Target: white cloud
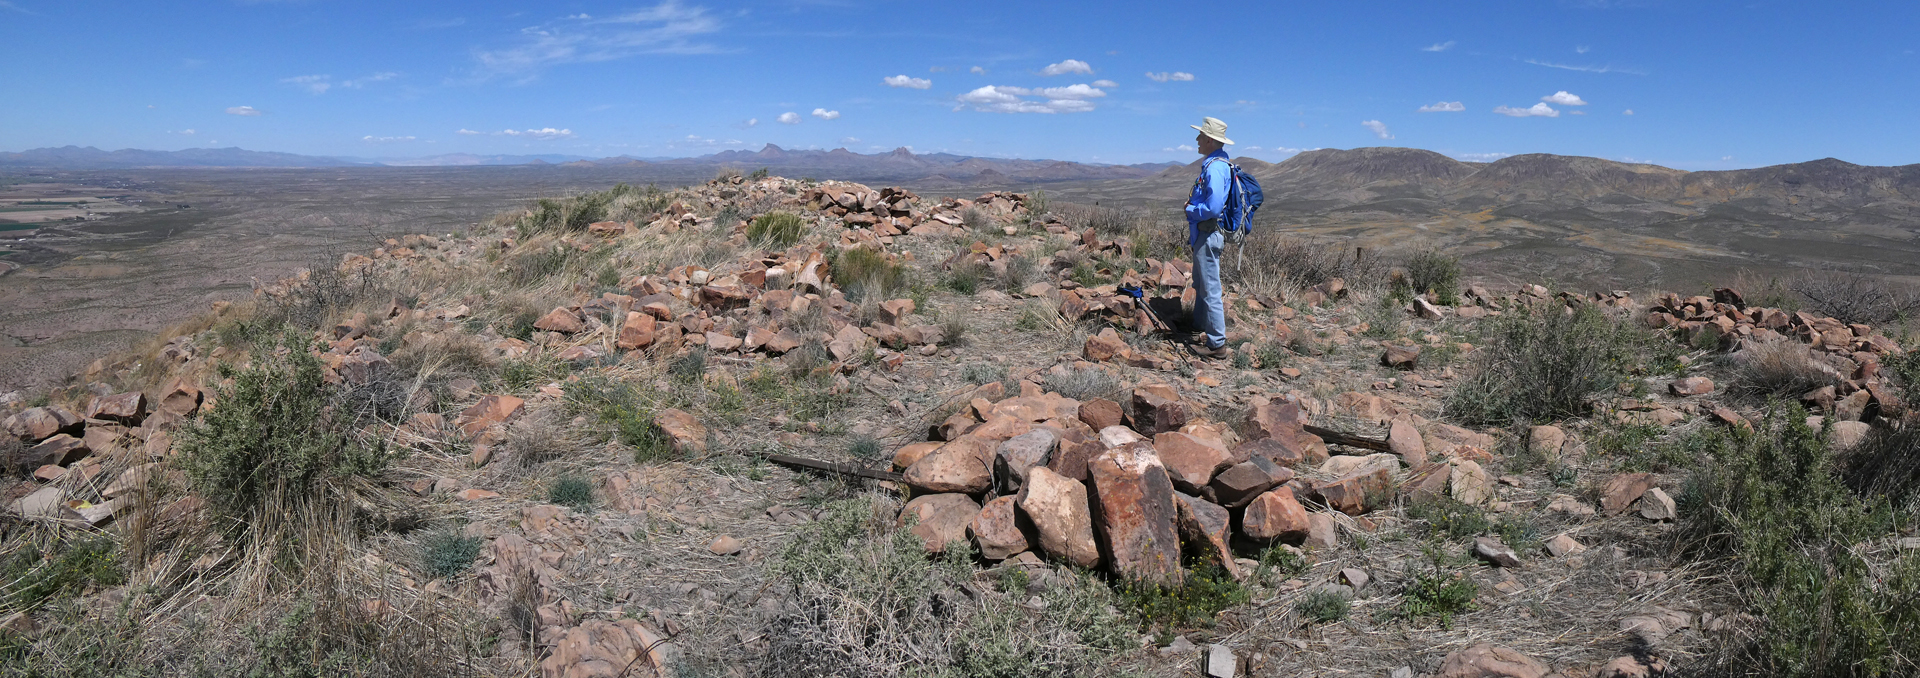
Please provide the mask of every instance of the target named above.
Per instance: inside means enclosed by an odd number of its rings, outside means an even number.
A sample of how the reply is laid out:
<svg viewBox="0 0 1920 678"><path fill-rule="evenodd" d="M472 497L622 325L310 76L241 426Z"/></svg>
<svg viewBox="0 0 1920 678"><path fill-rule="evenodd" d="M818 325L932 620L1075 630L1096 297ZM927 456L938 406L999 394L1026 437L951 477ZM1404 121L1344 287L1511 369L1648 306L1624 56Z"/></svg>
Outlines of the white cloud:
<svg viewBox="0 0 1920 678"><path fill-rule="evenodd" d="M1730 155L1726 155L1728 156L1724 156L1720 159L1723 161L1732 161L1734 158Z"/></svg>
<svg viewBox="0 0 1920 678"><path fill-rule="evenodd" d="M1634 115L1634 111L1631 109L1626 109L1623 113L1623 115L1627 115L1629 116Z"/></svg>
<svg viewBox="0 0 1920 678"><path fill-rule="evenodd" d="M282 83L291 84L301 87L316 95L323 94L333 86L329 75L308 75L280 79Z"/></svg>
<svg viewBox="0 0 1920 678"><path fill-rule="evenodd" d="M841 143L846 144L859 143L857 142L862 141L858 138L848 136L850 137L845 137L840 140Z"/></svg>
<svg viewBox="0 0 1920 678"><path fill-rule="evenodd" d="M1514 108L1503 105L1496 107L1493 112L1513 117L1558 117L1561 113L1544 103L1536 103L1532 107L1523 109Z"/></svg>
<svg viewBox="0 0 1920 678"><path fill-rule="evenodd" d="M922 89L922 90L930 88L932 84L931 79L915 78L902 74L903 75L890 76L883 79L884 84L890 87L901 88Z"/></svg>
<svg viewBox="0 0 1920 678"><path fill-rule="evenodd" d="M1575 52L1579 54L1585 54L1589 52L1591 48L1589 46L1581 45L1575 47Z"/></svg>
<svg viewBox="0 0 1920 678"><path fill-rule="evenodd" d="M1367 128L1375 134L1379 139L1386 140L1392 140L1394 136L1385 124L1377 120L1367 120L1360 123L1362 126Z"/></svg>
<svg viewBox="0 0 1920 678"><path fill-rule="evenodd" d="M460 128L455 133L459 135L478 135L483 134L480 132L464 128Z"/></svg>
<svg viewBox="0 0 1920 678"><path fill-rule="evenodd" d="M1578 96L1563 90L1541 98L1543 102L1561 105L1572 106L1584 106L1588 103Z"/></svg>
<svg viewBox="0 0 1920 678"><path fill-rule="evenodd" d="M225 109L225 112L232 115L245 116L260 116L263 112L250 106L236 106Z"/></svg>
<svg viewBox="0 0 1920 678"><path fill-rule="evenodd" d="M530 80L546 69L557 65L613 61L643 54L705 54L723 51L713 44L700 41L698 37L719 32L723 24L703 7L684 6L678 0L666 0L653 7L605 18L584 18L578 15L522 29L511 46L474 52L481 79L504 75L519 77L522 82Z"/></svg>
<svg viewBox="0 0 1920 678"><path fill-rule="evenodd" d="M378 72L361 78L350 80L346 80L339 83L341 87L357 89L363 87L366 83L379 82L394 79L400 75L395 72Z"/></svg>
<svg viewBox="0 0 1920 678"><path fill-rule="evenodd" d="M1442 52L1454 47L1458 42L1450 40L1442 43L1437 43L1427 47L1421 48L1421 51L1436 52Z"/></svg>
<svg viewBox="0 0 1920 678"><path fill-rule="evenodd" d="M1091 86L1101 88L1117 88L1119 84L1111 80L1102 79L1100 80L1096 80L1091 83Z"/></svg>
<svg viewBox="0 0 1920 678"><path fill-rule="evenodd" d="M32 12L13 3L8 0L0 0L0 9L8 10L24 14L32 15L36 15L36 13Z"/></svg>
<svg viewBox="0 0 1920 678"><path fill-rule="evenodd" d="M778 122L791 125L801 123L801 118L797 113L789 111L779 115L776 119Z"/></svg>
<svg viewBox="0 0 1920 678"><path fill-rule="evenodd" d="M971 106L975 111L1007 113L1067 113L1091 111L1096 107L1086 99L1106 96L1104 92L1086 85L1077 85L1060 88L1031 89L1018 87L989 85L978 88L958 97L960 104L957 109ZM1021 97L1044 97L1045 101L1030 100Z"/></svg>
<svg viewBox="0 0 1920 678"><path fill-rule="evenodd" d="M416 137L412 136L385 136L379 137L368 135L361 140L370 143L398 143L415 141Z"/></svg>
<svg viewBox="0 0 1920 678"><path fill-rule="evenodd" d="M1090 74L1094 71L1088 63L1073 59L1068 59L1061 62L1051 64L1041 70L1041 74L1047 76L1054 76L1066 74Z"/></svg>
<svg viewBox="0 0 1920 678"><path fill-rule="evenodd" d="M750 118L736 125L736 127L744 129L753 127L757 125L759 121L757 118Z"/></svg>
<svg viewBox="0 0 1920 678"><path fill-rule="evenodd" d="M827 110L823 108L816 108L810 113L815 117L825 120L833 120L840 117L840 112Z"/></svg>
<svg viewBox="0 0 1920 678"><path fill-rule="evenodd" d="M190 128L188 129L183 129L173 133L190 136L197 134L196 130Z"/></svg>
<svg viewBox="0 0 1920 678"><path fill-rule="evenodd" d="M1599 73L1618 73L1632 75L1646 75L1645 72L1635 70L1616 68L1609 65L1596 66L1574 65L1547 62L1533 59L1525 59L1523 63L1552 68L1582 72Z"/></svg>
<svg viewBox="0 0 1920 678"><path fill-rule="evenodd" d="M1460 112L1465 110L1463 102L1452 102L1443 101L1430 105L1418 107L1417 111L1425 113L1434 112Z"/></svg>
<svg viewBox="0 0 1920 678"><path fill-rule="evenodd" d="M557 129L548 126L548 128L520 130L506 129L496 134L508 136L525 137L541 140L547 140L572 137L573 134L570 129Z"/></svg>
<svg viewBox="0 0 1920 678"><path fill-rule="evenodd" d="M1190 73L1182 72L1148 72L1145 76L1157 82L1180 81L1194 81L1194 75Z"/></svg>
<svg viewBox="0 0 1920 678"><path fill-rule="evenodd" d="M974 66L970 68L970 73L978 75L985 74L986 70L982 67L978 66Z"/></svg>

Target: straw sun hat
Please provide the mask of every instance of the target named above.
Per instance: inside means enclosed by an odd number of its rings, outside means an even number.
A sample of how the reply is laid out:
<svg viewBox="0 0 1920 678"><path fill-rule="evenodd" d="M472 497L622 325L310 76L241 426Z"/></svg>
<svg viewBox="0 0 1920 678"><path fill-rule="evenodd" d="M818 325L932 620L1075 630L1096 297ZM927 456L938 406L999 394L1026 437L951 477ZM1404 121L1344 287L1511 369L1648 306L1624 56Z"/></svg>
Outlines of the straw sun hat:
<svg viewBox="0 0 1920 678"><path fill-rule="evenodd" d="M1189 125L1194 129L1209 137L1219 141L1224 144L1230 145L1234 143L1224 135L1228 125L1219 119L1211 117L1204 117L1202 125Z"/></svg>

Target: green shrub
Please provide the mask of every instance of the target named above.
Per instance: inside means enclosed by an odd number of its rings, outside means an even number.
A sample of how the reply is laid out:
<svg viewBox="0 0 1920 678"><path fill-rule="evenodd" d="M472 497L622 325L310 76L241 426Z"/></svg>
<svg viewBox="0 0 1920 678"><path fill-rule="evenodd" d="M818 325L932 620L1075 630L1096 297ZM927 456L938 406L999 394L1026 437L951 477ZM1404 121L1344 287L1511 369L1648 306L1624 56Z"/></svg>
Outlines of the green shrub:
<svg viewBox="0 0 1920 678"><path fill-rule="evenodd" d="M581 511L591 508L594 503L594 493L590 481L579 475L563 475L553 481L548 490L548 502Z"/></svg>
<svg viewBox="0 0 1920 678"><path fill-rule="evenodd" d="M564 270L577 250L562 244L555 244L545 247L524 247L516 249L504 258L502 275L508 283L515 287L526 287L545 280Z"/></svg>
<svg viewBox="0 0 1920 678"><path fill-rule="evenodd" d="M1459 301L1459 280L1461 276L1460 258L1429 249L1416 254L1408 261L1408 279L1414 293L1430 293L1432 301L1444 305L1456 305Z"/></svg>
<svg viewBox="0 0 1920 678"><path fill-rule="evenodd" d="M1211 626L1219 612L1250 601L1250 592L1217 565L1190 570L1180 585L1172 586L1135 581L1120 584L1119 593L1127 608L1131 609L1142 628L1168 630Z"/></svg>
<svg viewBox="0 0 1920 678"><path fill-rule="evenodd" d="M1635 373L1649 370L1664 355L1671 355L1672 346L1631 322L1614 320L1592 305L1582 305L1569 314L1559 305L1542 303L1530 308L1516 308L1490 322L1484 348L1478 349L1471 373L1448 395L1445 405L1447 414L1473 425L1522 425L1532 422L1574 418L1588 414L1594 398L1609 391Z"/></svg>
<svg viewBox="0 0 1920 678"><path fill-rule="evenodd" d="M532 215L522 222L519 229L522 237L528 237L541 233L556 231L569 232L581 232L586 230L590 224L607 220L609 206L615 199L615 191L588 193L563 199L545 198L537 200L531 210Z"/></svg>
<svg viewBox="0 0 1920 678"><path fill-rule="evenodd" d="M1454 616L1475 609L1478 587L1472 580L1457 572L1449 573L1436 566L1431 572L1416 572L1403 593L1402 615L1411 620L1435 616L1443 627L1451 628Z"/></svg>
<svg viewBox="0 0 1920 678"><path fill-rule="evenodd" d="M1351 606L1351 600L1348 595L1335 591L1322 588L1311 591L1295 602L1295 610L1310 624L1326 623L1343 620L1348 616Z"/></svg>
<svg viewBox="0 0 1920 678"><path fill-rule="evenodd" d="M1312 565L1305 556L1295 550L1278 545L1273 545L1261 551L1255 574L1256 579L1270 586L1276 585L1282 581L1305 574Z"/></svg>
<svg viewBox="0 0 1920 678"><path fill-rule="evenodd" d="M883 252L864 247L836 250L829 264L830 276L851 301L878 300L890 299L907 287L906 269L903 265L889 260Z"/></svg>
<svg viewBox="0 0 1920 678"><path fill-rule="evenodd" d="M673 359L668 368L668 372L674 380L681 383L696 384L702 381L706 373L707 367L707 353L704 347L696 347L691 349L685 354Z"/></svg>
<svg viewBox="0 0 1920 678"><path fill-rule="evenodd" d="M763 247L775 249L785 249L799 242L806 233L808 224L801 216L785 212L772 212L753 219L746 232L747 238Z"/></svg>
<svg viewBox="0 0 1920 678"><path fill-rule="evenodd" d="M77 593L90 585L113 586L125 582L125 576L114 542L104 536L56 541L48 553L44 554L34 544L26 543L0 562L0 607L10 610L29 610L40 606L49 600L66 593Z"/></svg>
<svg viewBox="0 0 1920 678"><path fill-rule="evenodd" d="M543 354L504 361L501 365L499 376L500 383L507 391L522 391L565 379L570 372L569 366L566 362L555 359L548 354Z"/></svg>
<svg viewBox="0 0 1920 678"><path fill-rule="evenodd" d="M1858 546L1895 536L1914 516L1895 509L1885 496L1856 496L1835 472L1835 461L1817 431L1805 425L1805 411L1797 406L1774 406L1752 433L1714 431L1707 446L1714 462L1697 469L1681 498L1681 533L1686 552L1700 558L1721 559L1738 568L1739 596L1762 623L1757 635L1735 655L1737 669L1765 676L1874 676L1913 675L1920 670L1920 608L1911 604L1920 594L1920 558L1903 549L1881 554Z"/></svg>
<svg viewBox="0 0 1920 678"><path fill-rule="evenodd" d="M962 295L971 296L977 293L981 286L982 281L988 277L991 272L987 266L969 259L957 263L952 266L942 280L942 286Z"/></svg>
<svg viewBox="0 0 1920 678"><path fill-rule="evenodd" d="M645 463L675 459L677 455L668 436L653 423L653 404L655 396L634 384L613 380L601 374L569 382L565 387L567 410L573 414L591 414L605 429L603 435L635 449L635 463Z"/></svg>
<svg viewBox="0 0 1920 678"><path fill-rule="evenodd" d="M1119 402L1122 398L1123 388L1118 378L1106 370L1090 366L1083 368L1067 368L1064 373L1048 373L1043 382L1043 389L1075 400L1084 401L1096 398L1103 398Z"/></svg>
<svg viewBox="0 0 1920 678"><path fill-rule="evenodd" d="M848 456L858 460L873 460L882 457L882 449L880 441L869 436L857 436L848 445Z"/></svg>
<svg viewBox="0 0 1920 678"><path fill-rule="evenodd" d="M480 554L484 542L483 538L464 536L459 530L438 530L427 535L422 544L422 568L433 577L450 578L466 571Z"/></svg>
<svg viewBox="0 0 1920 678"><path fill-rule="evenodd" d="M1443 496L1436 496L1409 505L1406 509L1406 514L1409 518L1424 521L1430 534L1443 535L1452 539L1463 539L1483 534L1493 527L1492 523L1478 507Z"/></svg>
<svg viewBox="0 0 1920 678"><path fill-rule="evenodd" d="M239 369L223 364L218 373L231 384L216 389L219 405L204 413L198 421L181 429L179 463L230 533L236 534L291 514L311 502L333 494L332 482L348 476L378 474L393 457L381 442L363 445L336 428L350 423L328 417L338 392L324 380L324 369L305 337L288 333L277 345L283 350L261 351L251 366Z"/></svg>

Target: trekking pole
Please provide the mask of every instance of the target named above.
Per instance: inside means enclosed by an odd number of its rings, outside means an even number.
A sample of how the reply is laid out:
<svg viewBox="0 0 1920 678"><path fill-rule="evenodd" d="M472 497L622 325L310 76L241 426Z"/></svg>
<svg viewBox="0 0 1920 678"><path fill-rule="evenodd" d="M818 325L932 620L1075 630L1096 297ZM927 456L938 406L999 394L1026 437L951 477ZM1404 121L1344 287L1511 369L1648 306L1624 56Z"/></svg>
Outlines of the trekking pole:
<svg viewBox="0 0 1920 678"><path fill-rule="evenodd" d="M1117 291L1132 298L1136 306L1146 313L1150 322L1157 328L1164 328L1170 335L1174 330L1172 325L1164 320L1144 299L1144 290L1138 286L1124 285L1118 287ZM1190 369L1194 368L1191 358L1182 350L1172 349ZM1170 340L1163 340L1170 344Z"/></svg>

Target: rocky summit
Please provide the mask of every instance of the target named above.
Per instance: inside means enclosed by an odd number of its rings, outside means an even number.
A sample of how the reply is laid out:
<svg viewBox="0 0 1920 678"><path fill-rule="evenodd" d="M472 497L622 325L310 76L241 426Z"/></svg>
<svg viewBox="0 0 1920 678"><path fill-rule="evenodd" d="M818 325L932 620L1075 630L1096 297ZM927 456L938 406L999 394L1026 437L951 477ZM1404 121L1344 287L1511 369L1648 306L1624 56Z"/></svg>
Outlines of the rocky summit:
<svg viewBox="0 0 1920 678"><path fill-rule="evenodd" d="M105 357L58 389L5 401L7 537L6 639L41 656L96 637L110 655L176 672L191 666L330 666L353 675L1139 675L1644 676L1736 666L1750 639L1798 627L1734 587L1755 585L1733 553L1806 505L1871 515L1895 489L1826 450L1889 455L1915 423L1909 330L1747 299L1738 290L1586 291L1430 279L1418 265L1301 271L1270 260L1228 277L1228 355L1196 358L1181 345L1196 289L1175 226L1103 223L1090 212L1015 191L937 198L901 188L732 174L680 191L618 187L508 212L456 235L410 235L268 285L246 303L220 304L140 351ZM1469 171L1450 161L1354 167L1464 191L1516 160ZM1891 532L1849 534L1846 568L1890 572L1909 545ZM1853 580L1867 596L1899 593L1891 578ZM1654 172L1647 190L1682 190L1685 181Z"/></svg>

